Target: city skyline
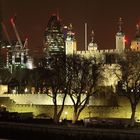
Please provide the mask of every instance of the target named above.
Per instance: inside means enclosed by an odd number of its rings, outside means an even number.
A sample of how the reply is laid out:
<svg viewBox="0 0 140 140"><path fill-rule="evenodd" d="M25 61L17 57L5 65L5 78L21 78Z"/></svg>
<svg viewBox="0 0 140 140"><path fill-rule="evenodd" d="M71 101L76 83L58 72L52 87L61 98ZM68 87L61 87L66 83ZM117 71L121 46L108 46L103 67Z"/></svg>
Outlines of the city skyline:
<svg viewBox="0 0 140 140"><path fill-rule="evenodd" d="M125 1L127 0L121 1L121 0L110 2L112 1L106 1L106 2L94 0L82 1L78 0L75 2L74 0L70 1L62 1L64 0L56 1L46 0L38 1L34 2L33 0L27 1L20 1L14 0L12 1L2 0L2 15L3 21L6 25L11 40L16 39L14 32L10 24L10 18L17 14L17 27L20 35L23 41L27 36L29 39L29 49L38 50L42 53L43 46L44 32L51 14L58 11L63 25L67 25L71 23L73 24L74 32L76 33L76 37L78 46L78 49L84 49L84 23L87 22L88 26L88 43L90 40L90 33L93 28L95 35L95 40L101 49L111 48L115 48L115 35L117 31L117 26L118 18L122 16L124 23L124 31L129 43L133 38L135 34L135 26L139 21L139 6L140 2L137 0L132 1L134 2Z"/></svg>

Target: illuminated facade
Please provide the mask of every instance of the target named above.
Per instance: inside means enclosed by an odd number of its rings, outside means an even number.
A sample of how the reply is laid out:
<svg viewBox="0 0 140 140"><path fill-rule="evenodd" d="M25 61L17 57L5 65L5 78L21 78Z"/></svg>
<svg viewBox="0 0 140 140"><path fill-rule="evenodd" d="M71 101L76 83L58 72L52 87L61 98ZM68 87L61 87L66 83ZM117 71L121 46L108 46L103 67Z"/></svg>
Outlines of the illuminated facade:
<svg viewBox="0 0 140 140"><path fill-rule="evenodd" d="M45 52L47 56L55 55L59 54L63 54L65 52L65 48L64 35L62 32L62 27L59 17L57 15L53 14L50 18L48 22L48 24L45 32L44 47L44 54Z"/></svg>
<svg viewBox="0 0 140 140"><path fill-rule="evenodd" d="M22 68L29 68L29 65L27 64L29 56L28 53L29 50L25 47L24 48L17 43L18 44L12 45L9 49L8 47L7 58L7 67L10 71L12 73L17 67Z"/></svg>
<svg viewBox="0 0 140 140"><path fill-rule="evenodd" d="M92 97L90 99L88 105L85 110L86 114L79 118L87 117L88 112L91 111L92 116L103 117L125 117L130 118L131 113L130 109L130 105L125 97L118 97L117 104L121 105L116 108L111 108L112 106L108 103L116 102L116 98L114 98L117 84L119 80L117 76L115 76L114 71L118 66L116 63L116 59L118 55L123 57L125 50L125 35L122 29L122 20L120 17L118 24L118 30L115 36L116 38L116 48L114 49L99 50L98 45L94 39L94 33L92 30L91 36L91 40L86 51L77 51L77 46L74 32L73 32L71 23L69 27L65 27L66 33L64 33L59 18L55 15L51 15L45 34L44 47L44 52L47 58L51 58L51 56L60 54L64 54L68 55L77 54L87 58L94 57L96 58L96 62L102 64L102 68L103 70L102 75L104 76L104 80L100 81L99 82L98 86L103 87L104 93L106 88L110 88L113 92L112 96L108 91L106 92L108 95L102 100L100 96L96 98ZM44 105L49 106L53 106L53 102L51 97L46 94L36 94L32 93L32 94L4 94L0 97L8 97L13 100L17 104L10 110L15 110L20 112L29 110L34 111L35 115L41 113L41 108L38 112L36 105ZM10 69L14 66L18 66L27 67L32 61L29 60L28 53L28 49L22 48L21 49L18 43L17 45L10 49L9 48L7 65ZM136 35L134 39L131 43L130 49L134 50L140 50L140 32L138 24L137 26ZM66 99L65 108L71 108L73 104L68 96ZM60 106L62 102L61 93L57 100ZM103 106L95 114L95 108L93 108L97 106ZM117 75L121 75L121 71L117 71ZM67 110L66 111L70 117L70 112L71 111ZM137 115L140 119L140 114L138 111ZM125 110L127 105L127 110L124 114L124 108ZM44 112L42 113L46 113L46 109L44 106ZM26 104L28 106L22 106ZM103 108L107 106L107 109ZM49 110L47 113L52 111ZM72 114L72 109L71 114Z"/></svg>
<svg viewBox="0 0 140 140"><path fill-rule="evenodd" d="M112 87L112 88L114 92L116 91L116 87L118 83L119 79L117 77L114 73L114 71L117 67L116 61L117 63L117 57L119 56L123 57L123 56L125 52L126 47L125 40L125 35L122 29L123 22L121 17L118 23L118 30L115 36L116 38L116 48L114 49L99 50L98 46L94 39L94 33L92 30L91 37L91 41L88 46L88 50L86 51L76 51L76 54L80 55L87 58L93 57L95 58L97 63L101 63L102 64L102 68L103 70L102 75L104 78L104 80L99 81L99 82L98 86L103 87ZM120 70L119 72L118 70L118 74L121 74Z"/></svg>
<svg viewBox="0 0 140 140"><path fill-rule="evenodd" d="M125 41L125 35L122 28L123 24L122 18L120 18L118 22L118 30L115 36L116 38L116 48L114 49L99 50L98 45L95 41L94 38L95 35L93 31L92 30L91 37L91 41L88 46L88 50L86 51L76 51L77 54L84 56L88 58L89 57L94 57L96 58L98 62L107 63L115 63L115 60L113 60L116 56L116 54L122 55L124 54L120 54L126 51L124 50L126 49L125 46L126 46ZM107 62L109 61L109 58L111 62Z"/></svg>
<svg viewBox="0 0 140 140"><path fill-rule="evenodd" d="M16 43L12 44L9 38L10 37L7 37L9 44L9 45L5 47L8 49L7 56L7 67L10 71L11 73L18 68L29 68L27 64L28 59L29 55L28 53L29 49L27 47L28 41L27 37L24 42L24 44L21 40L20 36L16 27L15 19L16 19L15 17L10 19L11 23L11 24L15 33L17 39Z"/></svg>
<svg viewBox="0 0 140 140"><path fill-rule="evenodd" d="M65 51L66 55L73 55L75 52L76 54L77 46L75 38L75 34L72 30L72 24L70 24L69 27L65 27L67 28L67 30L65 42Z"/></svg>
<svg viewBox="0 0 140 140"><path fill-rule="evenodd" d="M138 23L136 26L136 33L134 38L131 42L131 44L130 48L135 51L140 51L140 28Z"/></svg>
<svg viewBox="0 0 140 140"><path fill-rule="evenodd" d="M118 82L117 77L115 77L112 73L109 77L108 73L110 73L116 66L116 60L117 55L123 55L123 54L125 51L125 35L122 28L123 24L122 18L119 19L118 24L118 30L115 36L116 38L116 49L103 50L99 50L98 45L95 41L95 35L93 30L92 29L91 36L91 40L87 47L87 50L85 51L77 51L77 45L75 37L75 33L73 32L73 28L71 23L68 27L66 26L63 27L63 30L59 19L57 15L52 15L49 20L47 28L45 33L44 50L44 51L46 55L47 61L46 61L48 68L51 68L51 64L50 60L52 56L52 55L56 55L63 54L70 55L77 54L83 57L90 58L90 57L94 57L95 58L97 63L99 63L103 64L103 69L105 69L103 75L106 77L104 81L102 86L112 86L114 90L116 90L115 88ZM106 80L109 78L111 79L110 82L107 82L110 80Z"/></svg>
<svg viewBox="0 0 140 140"><path fill-rule="evenodd" d="M120 18L118 24L118 32L116 34L116 49L118 53L123 53L125 49L125 33L124 35L122 27L123 21L122 23L122 18Z"/></svg>
<svg viewBox="0 0 140 140"><path fill-rule="evenodd" d="M93 30L92 29L91 37L91 41L88 46L88 51L97 51L98 47L97 43L95 42L94 37L95 35Z"/></svg>

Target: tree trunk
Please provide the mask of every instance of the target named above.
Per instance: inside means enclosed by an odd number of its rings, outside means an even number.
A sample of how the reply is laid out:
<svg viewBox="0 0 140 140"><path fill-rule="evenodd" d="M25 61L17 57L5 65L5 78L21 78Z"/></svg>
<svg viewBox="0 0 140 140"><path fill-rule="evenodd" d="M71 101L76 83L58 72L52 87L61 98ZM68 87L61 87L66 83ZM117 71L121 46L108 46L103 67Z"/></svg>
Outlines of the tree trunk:
<svg viewBox="0 0 140 140"><path fill-rule="evenodd" d="M131 105L132 114L131 115L131 120L130 125L132 128L135 124L135 115L136 109L136 105Z"/></svg>
<svg viewBox="0 0 140 140"><path fill-rule="evenodd" d="M53 120L56 125L58 122L59 122L57 114L57 107L58 106L54 105L54 109Z"/></svg>
<svg viewBox="0 0 140 140"><path fill-rule="evenodd" d="M78 119L79 116L77 112L77 109L74 109L73 116L73 118L72 123L75 124Z"/></svg>

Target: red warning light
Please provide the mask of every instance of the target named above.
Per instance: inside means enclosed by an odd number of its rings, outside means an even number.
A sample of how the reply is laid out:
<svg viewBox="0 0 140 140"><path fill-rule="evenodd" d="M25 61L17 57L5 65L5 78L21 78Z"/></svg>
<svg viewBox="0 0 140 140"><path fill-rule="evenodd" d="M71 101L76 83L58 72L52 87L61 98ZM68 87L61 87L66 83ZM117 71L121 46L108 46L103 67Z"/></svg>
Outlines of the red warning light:
<svg viewBox="0 0 140 140"><path fill-rule="evenodd" d="M13 18L11 18L10 21L13 22Z"/></svg>
<svg viewBox="0 0 140 140"><path fill-rule="evenodd" d="M127 36L126 38L125 36L124 41L127 45L128 41Z"/></svg>

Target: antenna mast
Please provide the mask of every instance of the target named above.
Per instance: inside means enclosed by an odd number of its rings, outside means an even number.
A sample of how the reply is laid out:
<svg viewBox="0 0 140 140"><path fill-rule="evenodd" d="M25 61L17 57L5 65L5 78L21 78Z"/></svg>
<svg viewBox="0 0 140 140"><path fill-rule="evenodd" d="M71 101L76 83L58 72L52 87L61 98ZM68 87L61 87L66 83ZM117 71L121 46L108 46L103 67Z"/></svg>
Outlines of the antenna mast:
<svg viewBox="0 0 140 140"><path fill-rule="evenodd" d="M85 23L85 51L87 51L87 23Z"/></svg>

